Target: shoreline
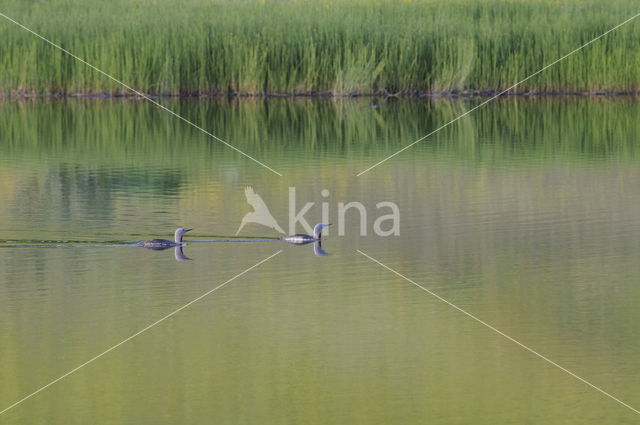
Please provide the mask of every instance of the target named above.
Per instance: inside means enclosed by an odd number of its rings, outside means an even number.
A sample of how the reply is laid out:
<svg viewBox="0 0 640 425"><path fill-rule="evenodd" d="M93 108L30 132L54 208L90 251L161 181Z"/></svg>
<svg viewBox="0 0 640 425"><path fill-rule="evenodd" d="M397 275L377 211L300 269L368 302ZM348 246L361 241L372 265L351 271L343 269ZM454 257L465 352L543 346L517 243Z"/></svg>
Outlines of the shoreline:
<svg viewBox="0 0 640 425"><path fill-rule="evenodd" d="M277 98L300 99L342 99L375 98L422 99L428 98L439 99L453 99L476 98L509 97L517 98L530 97L640 97L640 91L571 91L509 92L500 95L501 91L477 91L461 92L457 91L445 92L421 92L417 91L411 93L391 94L387 93L351 94L317 93L174 93L143 93L150 98L199 99L266 99ZM13 92L9 93L0 93L1 100L52 99L119 99L130 100L145 99L136 94L120 93L32 93Z"/></svg>

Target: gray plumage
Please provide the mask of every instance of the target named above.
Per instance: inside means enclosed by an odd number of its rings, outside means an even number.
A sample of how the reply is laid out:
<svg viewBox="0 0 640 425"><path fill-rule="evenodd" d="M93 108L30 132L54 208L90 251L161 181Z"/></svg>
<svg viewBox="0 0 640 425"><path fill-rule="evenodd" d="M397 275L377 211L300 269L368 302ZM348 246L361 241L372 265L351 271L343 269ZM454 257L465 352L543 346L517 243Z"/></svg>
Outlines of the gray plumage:
<svg viewBox="0 0 640 425"><path fill-rule="evenodd" d="M313 236L306 234L297 234L286 236L281 238L282 241L292 244L298 245L302 245L314 242L320 241L322 238L322 230L331 224L319 223L314 226Z"/></svg>
<svg viewBox="0 0 640 425"><path fill-rule="evenodd" d="M155 239L144 241L138 242L137 245L148 249L157 250L163 250L171 247L182 246L183 244L182 240L184 233L185 233L194 229L178 228L175 232L174 241L163 239Z"/></svg>

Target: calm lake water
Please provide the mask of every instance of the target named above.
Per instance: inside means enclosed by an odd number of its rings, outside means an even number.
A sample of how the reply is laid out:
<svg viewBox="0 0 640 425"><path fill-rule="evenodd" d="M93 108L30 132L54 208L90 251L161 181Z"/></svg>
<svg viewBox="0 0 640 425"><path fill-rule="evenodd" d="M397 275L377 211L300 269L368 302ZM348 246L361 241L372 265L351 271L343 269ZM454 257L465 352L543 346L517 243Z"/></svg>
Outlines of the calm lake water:
<svg viewBox="0 0 640 425"><path fill-rule="evenodd" d="M147 103L138 101L48 100L0 103L0 410L278 251L282 253L0 416L3 424L637 424L637 414L358 254L358 248L637 409L640 398L640 102L630 99L545 98L496 101L358 178L357 173L477 104L479 100L272 100L214 101L161 99L163 103L282 173L281 178ZM335 225L323 245L329 256L316 257L312 246L290 246L278 241L204 242L234 236L244 215L252 210L243 193L248 185L261 195L280 224L288 232L289 188L296 187L296 212L307 202L315 203L305 217L312 224L321 220L323 202L332 222L338 224L338 202L360 201L368 208L367 235L361 237L358 213L350 209L342 237ZM191 261L175 261L174 252L113 245L155 237L170 238L177 226L193 227L183 252ZM376 202L395 202L400 210L400 236L380 237L373 234L373 221L389 210L376 210ZM248 223L239 237L278 237L277 231Z"/></svg>

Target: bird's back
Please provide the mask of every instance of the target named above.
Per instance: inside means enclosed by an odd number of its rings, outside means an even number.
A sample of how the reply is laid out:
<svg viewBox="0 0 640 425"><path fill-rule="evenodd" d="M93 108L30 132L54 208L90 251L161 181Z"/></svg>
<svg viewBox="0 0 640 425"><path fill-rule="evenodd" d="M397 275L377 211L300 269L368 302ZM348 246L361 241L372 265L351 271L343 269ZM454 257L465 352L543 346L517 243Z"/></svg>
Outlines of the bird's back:
<svg viewBox="0 0 640 425"><path fill-rule="evenodd" d="M287 242L293 244L300 244L300 245L309 243L317 241L318 240L309 235L305 234L295 234L293 235L285 236L281 238L282 241Z"/></svg>
<svg viewBox="0 0 640 425"><path fill-rule="evenodd" d="M150 240L144 241L138 243L137 245L142 246L146 248L153 249L165 249L171 247L176 246L175 242L164 239L154 239Z"/></svg>

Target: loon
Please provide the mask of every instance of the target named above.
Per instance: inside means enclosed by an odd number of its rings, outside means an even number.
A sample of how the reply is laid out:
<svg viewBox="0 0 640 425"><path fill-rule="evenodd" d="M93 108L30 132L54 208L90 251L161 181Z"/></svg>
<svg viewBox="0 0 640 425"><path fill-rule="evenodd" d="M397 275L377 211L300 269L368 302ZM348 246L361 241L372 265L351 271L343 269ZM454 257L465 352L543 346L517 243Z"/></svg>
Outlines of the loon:
<svg viewBox="0 0 640 425"><path fill-rule="evenodd" d="M292 244L301 245L320 241L322 237L322 231L324 227L330 226L330 224L318 223L314 228L313 232L313 236L306 234L297 234L286 236L281 238L282 241Z"/></svg>
<svg viewBox="0 0 640 425"><path fill-rule="evenodd" d="M182 238L185 233L194 229L178 228L175 233L175 242L169 240L163 239L155 239L144 241L139 242L135 245L141 246L148 249L157 250L163 250L172 247L181 246L183 245Z"/></svg>

